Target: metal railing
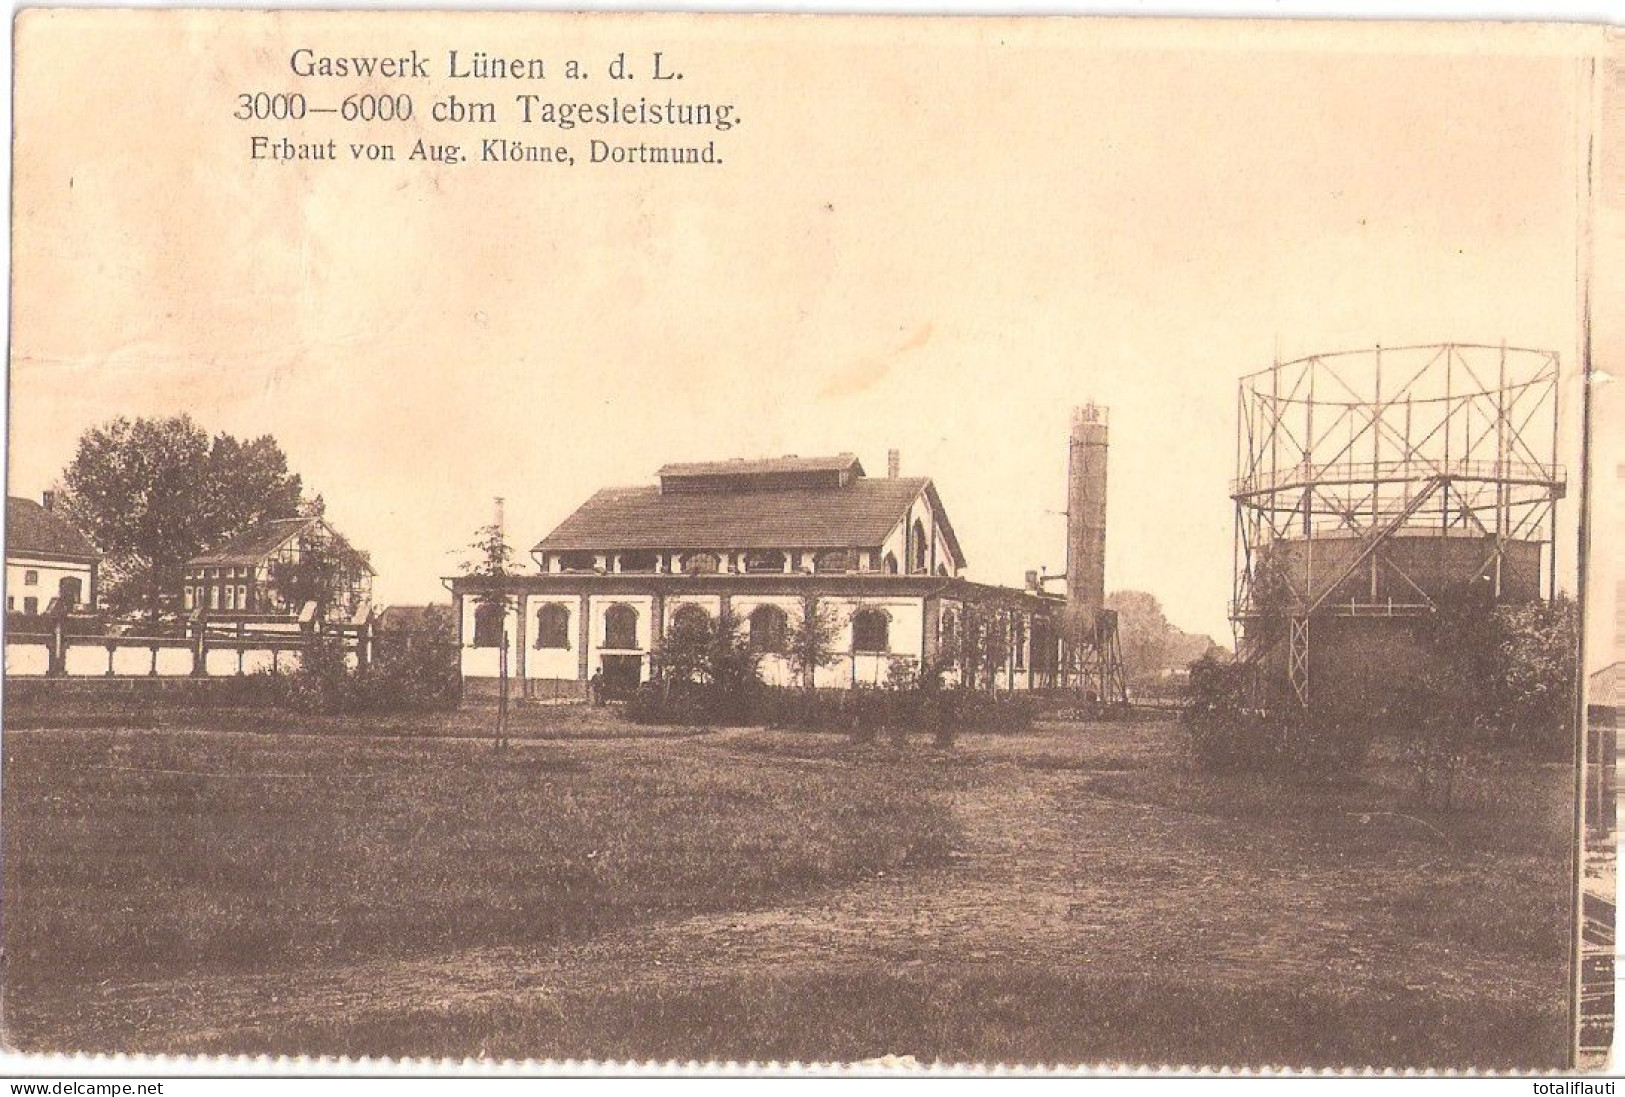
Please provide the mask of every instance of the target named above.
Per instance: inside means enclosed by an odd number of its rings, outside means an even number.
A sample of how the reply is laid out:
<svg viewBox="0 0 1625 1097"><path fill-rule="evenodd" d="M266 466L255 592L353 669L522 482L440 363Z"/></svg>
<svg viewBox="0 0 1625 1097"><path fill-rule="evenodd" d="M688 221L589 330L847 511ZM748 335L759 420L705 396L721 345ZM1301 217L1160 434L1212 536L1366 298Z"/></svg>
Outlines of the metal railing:
<svg viewBox="0 0 1625 1097"><path fill-rule="evenodd" d="M1232 499L1291 489L1322 485L1421 482L1438 477L1528 484L1556 488L1566 485L1566 468L1560 464L1546 465L1523 461L1444 460L1433 461L1423 458L1370 462L1337 462L1318 465L1308 461L1270 471L1263 470L1231 481Z"/></svg>

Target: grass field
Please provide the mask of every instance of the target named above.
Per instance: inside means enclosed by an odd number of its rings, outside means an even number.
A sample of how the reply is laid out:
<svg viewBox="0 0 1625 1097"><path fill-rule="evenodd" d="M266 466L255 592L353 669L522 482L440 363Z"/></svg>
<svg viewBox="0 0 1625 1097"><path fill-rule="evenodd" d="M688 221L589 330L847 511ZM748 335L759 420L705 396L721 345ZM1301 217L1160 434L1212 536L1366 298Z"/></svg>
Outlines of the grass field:
<svg viewBox="0 0 1625 1097"><path fill-rule="evenodd" d="M1481 771L1465 811L1422 811L1390 764L1334 787L1195 775L1178 766L1177 730L1164 724L1048 724L1015 736L965 736L951 752L751 729L648 737L604 714L565 709L527 713L528 736L503 756L457 732L478 731L479 715L430 716L371 739L360 724L323 721L320 735L242 733L220 713L148 728L7 729L4 745L6 1040L26 1050L816 1061L910 1054L923 1061L1158 1062L1533 1068L1563 1063L1569 817L1563 768L1510 762Z"/></svg>

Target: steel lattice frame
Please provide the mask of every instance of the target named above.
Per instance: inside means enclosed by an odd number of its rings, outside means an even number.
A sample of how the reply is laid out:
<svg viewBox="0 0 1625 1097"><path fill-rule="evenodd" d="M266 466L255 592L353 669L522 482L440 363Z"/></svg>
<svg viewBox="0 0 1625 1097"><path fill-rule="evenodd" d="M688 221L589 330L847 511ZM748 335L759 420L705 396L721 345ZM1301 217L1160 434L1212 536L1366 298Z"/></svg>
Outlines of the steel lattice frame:
<svg viewBox="0 0 1625 1097"><path fill-rule="evenodd" d="M1460 343L1348 351L1287 361L1242 378L1238 387L1237 469L1231 492L1235 508L1234 583L1232 609L1239 651L1248 626L1273 617L1280 624L1266 635L1288 640L1288 675L1299 703L1308 704L1308 624L1315 616L1418 616L1435 611L1433 598L1383 551L1386 543L1400 531L1479 534L1486 545L1480 573L1491 574L1499 590L1502 549L1510 541L1539 543L1547 597L1556 596L1555 513L1567 480L1557 456L1559 357L1554 351ZM1266 547L1283 539L1308 543L1305 574L1262 597L1260 566ZM1333 591L1368 569L1376 592L1378 570L1389 570L1414 597L1329 602ZM1361 541L1353 559L1314 573L1314 545L1317 538L1352 536ZM1274 643L1272 639L1246 653L1255 661Z"/></svg>

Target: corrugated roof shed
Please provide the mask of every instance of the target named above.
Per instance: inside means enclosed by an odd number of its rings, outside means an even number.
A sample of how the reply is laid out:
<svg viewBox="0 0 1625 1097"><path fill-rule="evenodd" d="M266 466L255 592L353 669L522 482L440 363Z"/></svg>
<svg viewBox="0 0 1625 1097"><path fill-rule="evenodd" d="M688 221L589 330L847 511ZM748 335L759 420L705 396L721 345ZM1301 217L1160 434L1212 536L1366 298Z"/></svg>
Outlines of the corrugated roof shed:
<svg viewBox="0 0 1625 1097"><path fill-rule="evenodd" d="M657 473L658 477L741 476L804 472L850 472L858 476L865 475L856 455L844 453L830 457L802 457L795 455L758 459L740 459L706 462L673 463L662 466Z"/></svg>
<svg viewBox="0 0 1625 1097"><path fill-rule="evenodd" d="M7 496L5 546L7 555L39 555L89 561L97 559L100 555L83 533L63 516L48 510L39 503L29 499Z"/></svg>

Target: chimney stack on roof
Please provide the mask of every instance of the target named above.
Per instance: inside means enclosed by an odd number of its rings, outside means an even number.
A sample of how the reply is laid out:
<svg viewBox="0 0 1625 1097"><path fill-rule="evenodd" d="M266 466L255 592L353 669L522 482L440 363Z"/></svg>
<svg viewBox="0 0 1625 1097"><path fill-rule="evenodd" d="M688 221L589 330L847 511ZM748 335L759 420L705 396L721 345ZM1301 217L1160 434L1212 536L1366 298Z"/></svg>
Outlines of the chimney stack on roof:
<svg viewBox="0 0 1625 1097"><path fill-rule="evenodd" d="M900 476L900 450L891 448L888 452L888 478L895 479Z"/></svg>
<svg viewBox="0 0 1625 1097"><path fill-rule="evenodd" d="M45 510L50 511L54 511L57 503L57 493L53 490L46 490L42 492L42 505Z"/></svg>

